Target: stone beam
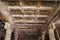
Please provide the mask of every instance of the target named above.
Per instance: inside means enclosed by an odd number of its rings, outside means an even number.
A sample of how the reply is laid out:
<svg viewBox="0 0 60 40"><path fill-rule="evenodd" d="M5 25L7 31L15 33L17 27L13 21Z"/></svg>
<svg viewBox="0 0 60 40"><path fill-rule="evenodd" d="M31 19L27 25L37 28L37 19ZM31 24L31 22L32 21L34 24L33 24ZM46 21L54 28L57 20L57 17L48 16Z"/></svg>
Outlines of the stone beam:
<svg viewBox="0 0 60 40"><path fill-rule="evenodd" d="M15 23L45 23L45 20L36 21L34 20L14 20Z"/></svg>
<svg viewBox="0 0 60 40"><path fill-rule="evenodd" d="M35 10L51 10L52 8L53 7L48 7L40 6L42 7L30 6L8 6L7 9L10 10L17 10L15 9L21 10L23 9L28 10L26 9Z"/></svg>
<svg viewBox="0 0 60 40"><path fill-rule="evenodd" d="M48 15L14 15L16 14L12 15L14 17L48 17Z"/></svg>

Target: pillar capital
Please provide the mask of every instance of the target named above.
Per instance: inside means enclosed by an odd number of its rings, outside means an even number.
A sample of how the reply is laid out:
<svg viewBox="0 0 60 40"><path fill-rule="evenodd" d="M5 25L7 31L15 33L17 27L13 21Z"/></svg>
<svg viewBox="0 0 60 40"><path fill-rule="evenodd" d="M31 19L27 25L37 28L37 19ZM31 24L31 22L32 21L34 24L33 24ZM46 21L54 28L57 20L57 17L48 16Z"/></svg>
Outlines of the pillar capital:
<svg viewBox="0 0 60 40"><path fill-rule="evenodd" d="M53 29L57 28L56 27L55 23L52 23Z"/></svg>
<svg viewBox="0 0 60 40"><path fill-rule="evenodd" d="M56 28L55 23L50 23L49 26L49 28L54 30Z"/></svg>
<svg viewBox="0 0 60 40"><path fill-rule="evenodd" d="M11 30L11 26L12 27L10 23L9 22L5 22L5 24L4 28L7 30Z"/></svg>

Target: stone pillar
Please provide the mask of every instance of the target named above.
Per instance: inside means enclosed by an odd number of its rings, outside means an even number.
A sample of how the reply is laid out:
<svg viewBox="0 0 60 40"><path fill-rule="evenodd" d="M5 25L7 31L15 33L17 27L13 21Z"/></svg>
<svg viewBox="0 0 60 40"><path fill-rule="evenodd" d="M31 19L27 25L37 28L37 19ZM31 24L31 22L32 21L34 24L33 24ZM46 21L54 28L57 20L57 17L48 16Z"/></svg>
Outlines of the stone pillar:
<svg viewBox="0 0 60 40"><path fill-rule="evenodd" d="M56 31L56 35L58 39L59 40L60 40L60 39L59 35L58 30L54 30Z"/></svg>
<svg viewBox="0 0 60 40"><path fill-rule="evenodd" d="M7 22L5 24L6 33L5 40L11 40L11 37L12 31L10 27L12 26Z"/></svg>
<svg viewBox="0 0 60 40"><path fill-rule="evenodd" d="M54 28L51 26L54 26L50 24L49 34L50 40L56 40L55 37L54 32Z"/></svg>
<svg viewBox="0 0 60 40"><path fill-rule="evenodd" d="M41 40L41 36L38 36L38 40Z"/></svg>
<svg viewBox="0 0 60 40"><path fill-rule="evenodd" d="M55 23L52 23L53 27L56 32L56 37L57 35L58 40L60 40L58 30L56 28Z"/></svg>
<svg viewBox="0 0 60 40"><path fill-rule="evenodd" d="M16 29L14 30L15 40L18 40L18 30Z"/></svg>
<svg viewBox="0 0 60 40"><path fill-rule="evenodd" d="M5 40L11 40L11 35L12 31L11 30L7 30L6 33Z"/></svg>
<svg viewBox="0 0 60 40"><path fill-rule="evenodd" d="M54 30L53 29L49 29L49 34L50 40L55 40Z"/></svg>
<svg viewBox="0 0 60 40"><path fill-rule="evenodd" d="M53 27L54 31L55 29L57 40L60 40L58 30L56 28L55 23L52 23Z"/></svg>
<svg viewBox="0 0 60 40"><path fill-rule="evenodd" d="M43 32L41 38L43 39L41 40L45 40L45 32Z"/></svg>

